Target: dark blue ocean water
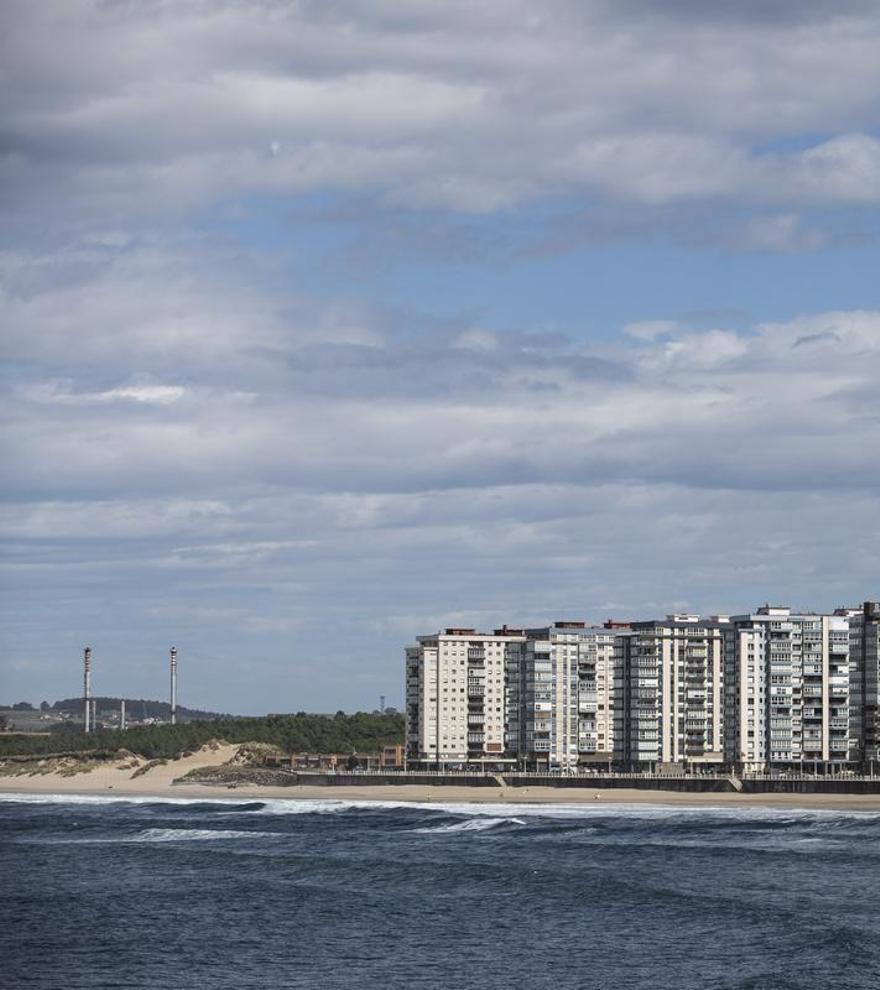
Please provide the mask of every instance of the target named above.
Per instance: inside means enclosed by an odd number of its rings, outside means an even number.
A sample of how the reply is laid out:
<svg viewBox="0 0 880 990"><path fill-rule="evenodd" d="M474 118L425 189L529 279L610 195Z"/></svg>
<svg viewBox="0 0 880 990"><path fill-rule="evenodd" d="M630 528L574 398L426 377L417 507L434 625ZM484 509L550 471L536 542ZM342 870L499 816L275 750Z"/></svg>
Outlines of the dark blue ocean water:
<svg viewBox="0 0 880 990"><path fill-rule="evenodd" d="M413 806L291 801L128 801L8 798L0 799L0 977L3 988L302 988L529 988L698 988L782 990L786 988L880 988L880 814L645 807Z"/></svg>

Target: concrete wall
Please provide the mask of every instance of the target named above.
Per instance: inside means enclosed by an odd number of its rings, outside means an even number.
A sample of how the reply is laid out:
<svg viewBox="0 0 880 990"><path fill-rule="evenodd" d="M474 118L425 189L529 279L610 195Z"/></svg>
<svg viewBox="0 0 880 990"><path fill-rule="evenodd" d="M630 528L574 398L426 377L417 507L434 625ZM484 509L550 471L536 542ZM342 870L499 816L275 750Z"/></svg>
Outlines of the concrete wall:
<svg viewBox="0 0 880 990"><path fill-rule="evenodd" d="M407 785L468 787L500 787L499 781L495 777L478 774L444 775L409 773L368 774L346 773L295 773L290 775L296 778L294 783L306 786L374 786Z"/></svg>
<svg viewBox="0 0 880 990"><path fill-rule="evenodd" d="M634 778L594 775L587 777L565 777L519 776L503 777L505 784L512 787L550 787L566 789L629 789L682 792L726 792L733 791L734 787L728 779L701 778L697 777L679 778L672 777Z"/></svg>

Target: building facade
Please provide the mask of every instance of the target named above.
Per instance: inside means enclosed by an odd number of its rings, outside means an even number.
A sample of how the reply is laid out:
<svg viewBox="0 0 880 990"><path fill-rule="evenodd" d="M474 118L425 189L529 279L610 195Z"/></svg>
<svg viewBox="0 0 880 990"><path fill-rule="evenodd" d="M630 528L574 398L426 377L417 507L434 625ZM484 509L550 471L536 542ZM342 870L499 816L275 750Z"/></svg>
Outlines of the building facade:
<svg viewBox="0 0 880 990"><path fill-rule="evenodd" d="M693 614L675 614L664 620L632 623L631 634L621 639L622 651L623 760L628 767L640 770L654 770L673 765L721 765L724 761L724 645L723 622L704 620Z"/></svg>
<svg viewBox="0 0 880 990"><path fill-rule="evenodd" d="M472 629L448 628L442 633L418 637L417 645L406 649L406 749L408 766L429 769L439 769L505 761L510 747L507 729L510 713L508 680L514 682L512 696L517 709L521 654L525 638L502 629L492 634L481 634Z"/></svg>
<svg viewBox="0 0 880 990"><path fill-rule="evenodd" d="M726 664L729 676L727 749L730 763L747 771L771 768L814 768L846 764L850 761L849 662L849 610L843 609L834 614L793 613L788 607L764 605L751 614L731 617Z"/></svg>
<svg viewBox="0 0 880 990"><path fill-rule="evenodd" d="M863 769L872 773L880 770L880 601L866 601L860 609L854 611L849 620L850 700L850 726L851 760Z"/></svg>
<svg viewBox="0 0 880 990"><path fill-rule="evenodd" d="M763 605L748 615L702 617L679 613L660 620L590 626L574 620L526 630L503 627L489 635L462 628L422 637L406 651L407 717L406 755L409 766L427 768L499 766L566 771L595 767L651 771L673 768L729 769L752 772L780 769L836 771L848 766L880 765L880 602L867 602L858 609L841 608L830 614L797 613L784 606Z"/></svg>
<svg viewBox="0 0 880 990"><path fill-rule="evenodd" d="M562 621L551 626L527 630L522 665L521 695L523 710L523 722L518 759L521 765L539 769L572 769L578 764L578 698L580 643L586 623Z"/></svg>

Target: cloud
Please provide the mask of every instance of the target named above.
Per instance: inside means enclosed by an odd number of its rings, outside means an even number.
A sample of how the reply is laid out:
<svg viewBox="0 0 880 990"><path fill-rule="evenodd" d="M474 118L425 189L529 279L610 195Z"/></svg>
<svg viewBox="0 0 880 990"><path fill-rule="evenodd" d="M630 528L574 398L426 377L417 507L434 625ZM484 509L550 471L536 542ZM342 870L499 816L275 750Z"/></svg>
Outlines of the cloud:
<svg viewBox="0 0 880 990"><path fill-rule="evenodd" d="M773 263L797 268L801 254L867 238L880 197L876 102L880 24L872 4L561 2L546 9L518 0L489 4L338 1L10 2L5 7L0 175L6 194L0 248L0 316L7 362L0 384L5 474L0 517L6 552L2 622L15 675L6 692L73 694L81 643L94 641L102 691L157 695L156 659L177 640L195 704L247 710L357 707L399 692L401 639L446 622L541 622L560 614L621 617L675 609L742 610L767 597L820 608L871 594L880 542L876 509L880 313L808 286L803 313L766 320L752 295L688 283L689 275L624 252L602 257L619 269L621 329L609 321L604 268L581 269L583 250L666 239L690 250L719 244L730 283L757 271L729 266L733 250L786 255Z"/></svg>
<svg viewBox="0 0 880 990"><path fill-rule="evenodd" d="M880 203L880 160L874 135L879 23L870 5L742 5L723 15L700 4L654 5L571 2L536 15L532 5L510 0L482 11L463 4L421 4L402 17L381 5L352 2L282 5L259 2L122 5L69 0L39 7L18 0L7 9L6 92L2 133L5 184L15 197L12 212L44 208L72 222L110 209L129 220L205 207L225 197L356 190L395 205L483 213L558 194L606 197L624 204L675 204L726 199L759 209ZM59 33L69 40L62 52L54 42Z"/></svg>

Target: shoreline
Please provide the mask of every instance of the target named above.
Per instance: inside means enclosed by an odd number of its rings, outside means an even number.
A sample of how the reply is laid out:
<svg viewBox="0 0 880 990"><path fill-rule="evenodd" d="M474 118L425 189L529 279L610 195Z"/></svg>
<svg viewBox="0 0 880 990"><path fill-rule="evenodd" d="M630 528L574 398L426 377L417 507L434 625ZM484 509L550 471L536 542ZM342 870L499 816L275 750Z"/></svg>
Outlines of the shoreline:
<svg viewBox="0 0 880 990"><path fill-rule="evenodd" d="M131 761L93 765L91 769L72 773L57 768L0 774L0 802L4 795L59 798L72 797L205 801L226 800L340 801L358 805L372 802L397 804L517 806L646 805L691 808L759 808L880 811L880 794L704 792L601 787L505 786L481 787L451 784L403 783L271 785L243 781L234 783L173 783L194 770L234 765L240 747L223 743L169 762L150 764L138 759L136 770Z"/></svg>
<svg viewBox="0 0 880 990"><path fill-rule="evenodd" d="M99 771L80 775L80 780L47 774L38 778L18 777L0 779L0 802L6 794L37 798L93 797L111 800L182 799L193 801L236 800L341 801L351 804L500 805L564 806L636 805L690 808L770 808L811 811L880 811L880 795L794 794L687 793L653 790L587 788L579 790L540 787L491 789L444 786L402 785L388 786L299 786L282 787L247 784L231 786L192 784L175 785L168 781L150 780L145 777L110 783L101 780Z"/></svg>

